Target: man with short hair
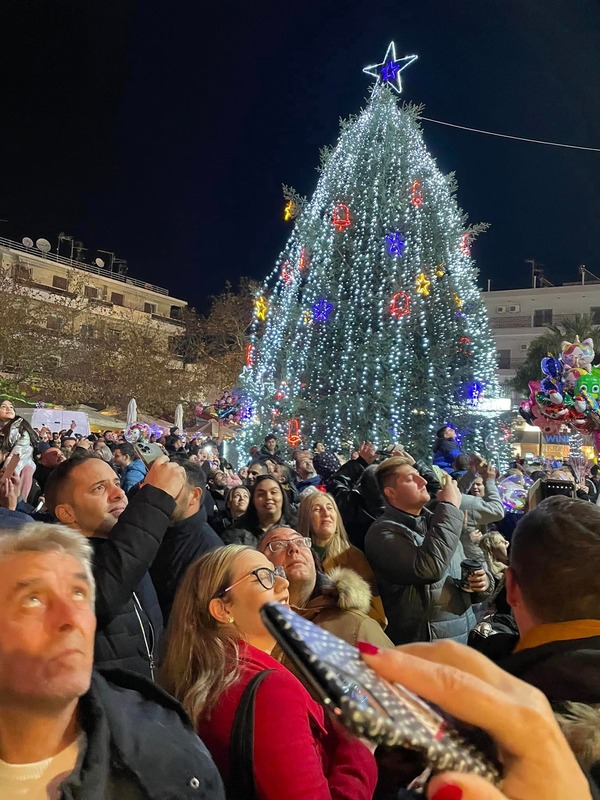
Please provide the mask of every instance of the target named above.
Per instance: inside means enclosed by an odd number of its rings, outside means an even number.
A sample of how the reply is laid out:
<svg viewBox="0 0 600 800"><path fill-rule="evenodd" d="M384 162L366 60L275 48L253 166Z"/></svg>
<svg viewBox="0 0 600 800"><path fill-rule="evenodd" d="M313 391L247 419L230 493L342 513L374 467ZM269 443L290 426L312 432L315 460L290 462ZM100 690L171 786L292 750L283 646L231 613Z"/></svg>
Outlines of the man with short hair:
<svg viewBox="0 0 600 800"><path fill-rule="evenodd" d="M267 475L268 471L267 466L259 461L253 461L248 467L247 474L246 483L249 488L253 487L256 481L256 478L262 475Z"/></svg>
<svg viewBox="0 0 600 800"><path fill-rule="evenodd" d="M189 565L210 549L223 546L223 542L207 521L206 501L211 501L211 496L207 489L205 473L201 466L186 459L177 460L185 472L185 482L171 517L171 521L150 568L150 575L154 584L166 626L177 588Z"/></svg>
<svg viewBox="0 0 600 800"><path fill-rule="evenodd" d="M481 649L496 660L502 668L543 691L552 702L600 703L600 581L598 577L597 555L600 551L600 508L587 502L563 496L549 497L521 518L513 534L509 555L509 566L505 574L507 597L519 629L519 641L507 634L498 634L489 638Z"/></svg>
<svg viewBox="0 0 600 800"><path fill-rule="evenodd" d="M223 521L227 515L226 501L227 495L227 479L225 473L220 469L215 469L210 474L208 482L209 496L206 500L212 500L212 510L207 507L208 515L208 522L216 529L223 529Z"/></svg>
<svg viewBox="0 0 600 800"><path fill-rule="evenodd" d="M427 489L427 480L421 476L409 455L388 458L377 469L376 478L385 502L384 512L370 527L365 539L365 553L375 573L388 622L387 633L395 644L449 638L465 643L477 620L470 604L484 601L490 594L490 578L482 568L468 578L469 592L460 588L461 564L465 556L460 540L464 517L460 511L461 495L455 481L448 477L437 495L438 504L433 514L424 507L431 499Z"/></svg>
<svg viewBox="0 0 600 800"><path fill-rule="evenodd" d="M354 645L359 641L366 641L381 647L392 647L392 643L385 634L379 624L368 616L371 600L371 591L367 582L351 569L337 568L327 576L320 565L318 569L310 538L305 538L288 526L277 526L267 531L258 543L258 549L276 566L284 567L289 586L290 605L305 618Z"/></svg>
<svg viewBox="0 0 600 800"><path fill-rule="evenodd" d="M121 471L120 486L126 494L135 486L144 480L147 473L147 469L143 461L138 456L132 444L125 442L116 447L113 452L113 459L114 465Z"/></svg>
<svg viewBox="0 0 600 800"><path fill-rule="evenodd" d="M310 486L316 487L321 483L321 479L314 468L313 457L310 451L303 451L299 450L294 453L296 472L296 487L299 495L305 489Z"/></svg>
<svg viewBox="0 0 600 800"><path fill-rule="evenodd" d="M180 705L137 675L113 672L105 677L92 671L94 652L94 584L89 541L65 526L31 523L22 528L18 535L0 532L0 796L5 800L22 798L134 800L155 796L210 800L224 799L221 781L209 753L194 733Z"/></svg>
<svg viewBox="0 0 600 800"><path fill-rule="evenodd" d="M265 437L264 442L260 449L259 454L261 460L269 459L280 464L284 463L278 446L277 445L277 437L272 432Z"/></svg>
<svg viewBox="0 0 600 800"><path fill-rule="evenodd" d="M164 536L185 481L185 474L180 466L170 463L165 456L156 459L146 477L145 484L130 502L120 486L118 477L109 465L93 454L84 458L62 462L48 477L45 488L46 506L57 520L88 537L94 552L94 573L97 589L96 611L97 619L95 665L128 669L150 678L154 678L154 668L162 626L162 616L154 588L148 572Z"/></svg>

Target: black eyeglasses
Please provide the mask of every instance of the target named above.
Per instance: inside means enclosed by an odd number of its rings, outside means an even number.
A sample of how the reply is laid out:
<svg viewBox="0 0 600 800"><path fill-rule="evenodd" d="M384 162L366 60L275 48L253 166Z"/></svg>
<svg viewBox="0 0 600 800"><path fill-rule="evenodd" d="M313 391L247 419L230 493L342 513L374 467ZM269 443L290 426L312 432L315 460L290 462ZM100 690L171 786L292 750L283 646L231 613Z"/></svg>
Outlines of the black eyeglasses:
<svg viewBox="0 0 600 800"><path fill-rule="evenodd" d="M286 574L283 567L275 567L272 569L265 567L261 567L252 571L232 584L221 590L213 596L213 599L219 598L250 576L254 575L260 584L264 589L269 590L274 587L276 577L286 578Z"/></svg>

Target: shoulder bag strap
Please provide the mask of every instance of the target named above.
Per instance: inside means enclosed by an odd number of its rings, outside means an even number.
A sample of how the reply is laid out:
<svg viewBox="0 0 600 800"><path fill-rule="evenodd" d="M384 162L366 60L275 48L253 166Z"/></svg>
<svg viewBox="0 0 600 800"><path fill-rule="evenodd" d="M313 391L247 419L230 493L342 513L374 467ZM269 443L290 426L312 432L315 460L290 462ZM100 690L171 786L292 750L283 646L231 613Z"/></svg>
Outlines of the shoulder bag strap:
<svg viewBox="0 0 600 800"><path fill-rule="evenodd" d="M254 780L253 750L254 742L254 710L256 693L263 679L274 670L270 669L258 673L250 680L243 693L234 718L230 743L230 779L227 795L227 800L253 800L257 798Z"/></svg>

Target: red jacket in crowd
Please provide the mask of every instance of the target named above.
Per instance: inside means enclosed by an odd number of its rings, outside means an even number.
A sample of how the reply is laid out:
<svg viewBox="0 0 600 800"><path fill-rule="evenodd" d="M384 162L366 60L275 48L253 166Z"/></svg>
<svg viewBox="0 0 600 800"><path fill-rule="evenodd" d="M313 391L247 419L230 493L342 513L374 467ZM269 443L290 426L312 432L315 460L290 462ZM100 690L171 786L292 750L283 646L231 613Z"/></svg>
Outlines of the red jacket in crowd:
<svg viewBox="0 0 600 800"><path fill-rule="evenodd" d="M241 676L218 700L209 719L200 721L197 732L210 751L225 781L231 768L229 752L230 738L235 714L245 688L256 673L269 669L275 670L264 678L257 691L255 705L254 766L257 793L260 800L330 800L371 800L377 780L377 771L373 755L363 744L332 724L319 704L315 702L295 676L269 655L250 645L240 644L240 658Z"/></svg>

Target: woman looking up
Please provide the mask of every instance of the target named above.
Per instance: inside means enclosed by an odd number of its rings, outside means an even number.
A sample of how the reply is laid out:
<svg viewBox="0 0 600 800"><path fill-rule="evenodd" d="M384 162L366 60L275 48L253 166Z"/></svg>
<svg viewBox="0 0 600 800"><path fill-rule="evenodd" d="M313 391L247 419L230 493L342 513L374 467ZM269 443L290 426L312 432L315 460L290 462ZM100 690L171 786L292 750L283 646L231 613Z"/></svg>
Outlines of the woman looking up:
<svg viewBox="0 0 600 800"><path fill-rule="evenodd" d="M367 582L372 593L369 616L375 620L385 629L387 622L373 571L364 554L350 543L335 500L331 495L321 492L315 492L302 499L299 506L298 529L300 536L310 538L313 544L313 548L320 558L325 572L330 573L335 567L345 567L353 570Z"/></svg>
<svg viewBox="0 0 600 800"><path fill-rule="evenodd" d="M289 602L288 585L281 567L274 567L264 555L248 547L231 545L208 552L189 568L178 590L171 615L161 681L166 690L180 700L191 717L198 733L210 751L225 781L228 797L238 798L243 761L239 753L232 751L232 731L236 714L246 687L257 674L266 672L255 697L253 762L254 786L259 800L332 800L371 800L375 786L376 770L372 754L362 743L335 727L297 679L270 655L276 642L263 625L259 610L267 601ZM294 761L290 769L290 753Z"/></svg>

